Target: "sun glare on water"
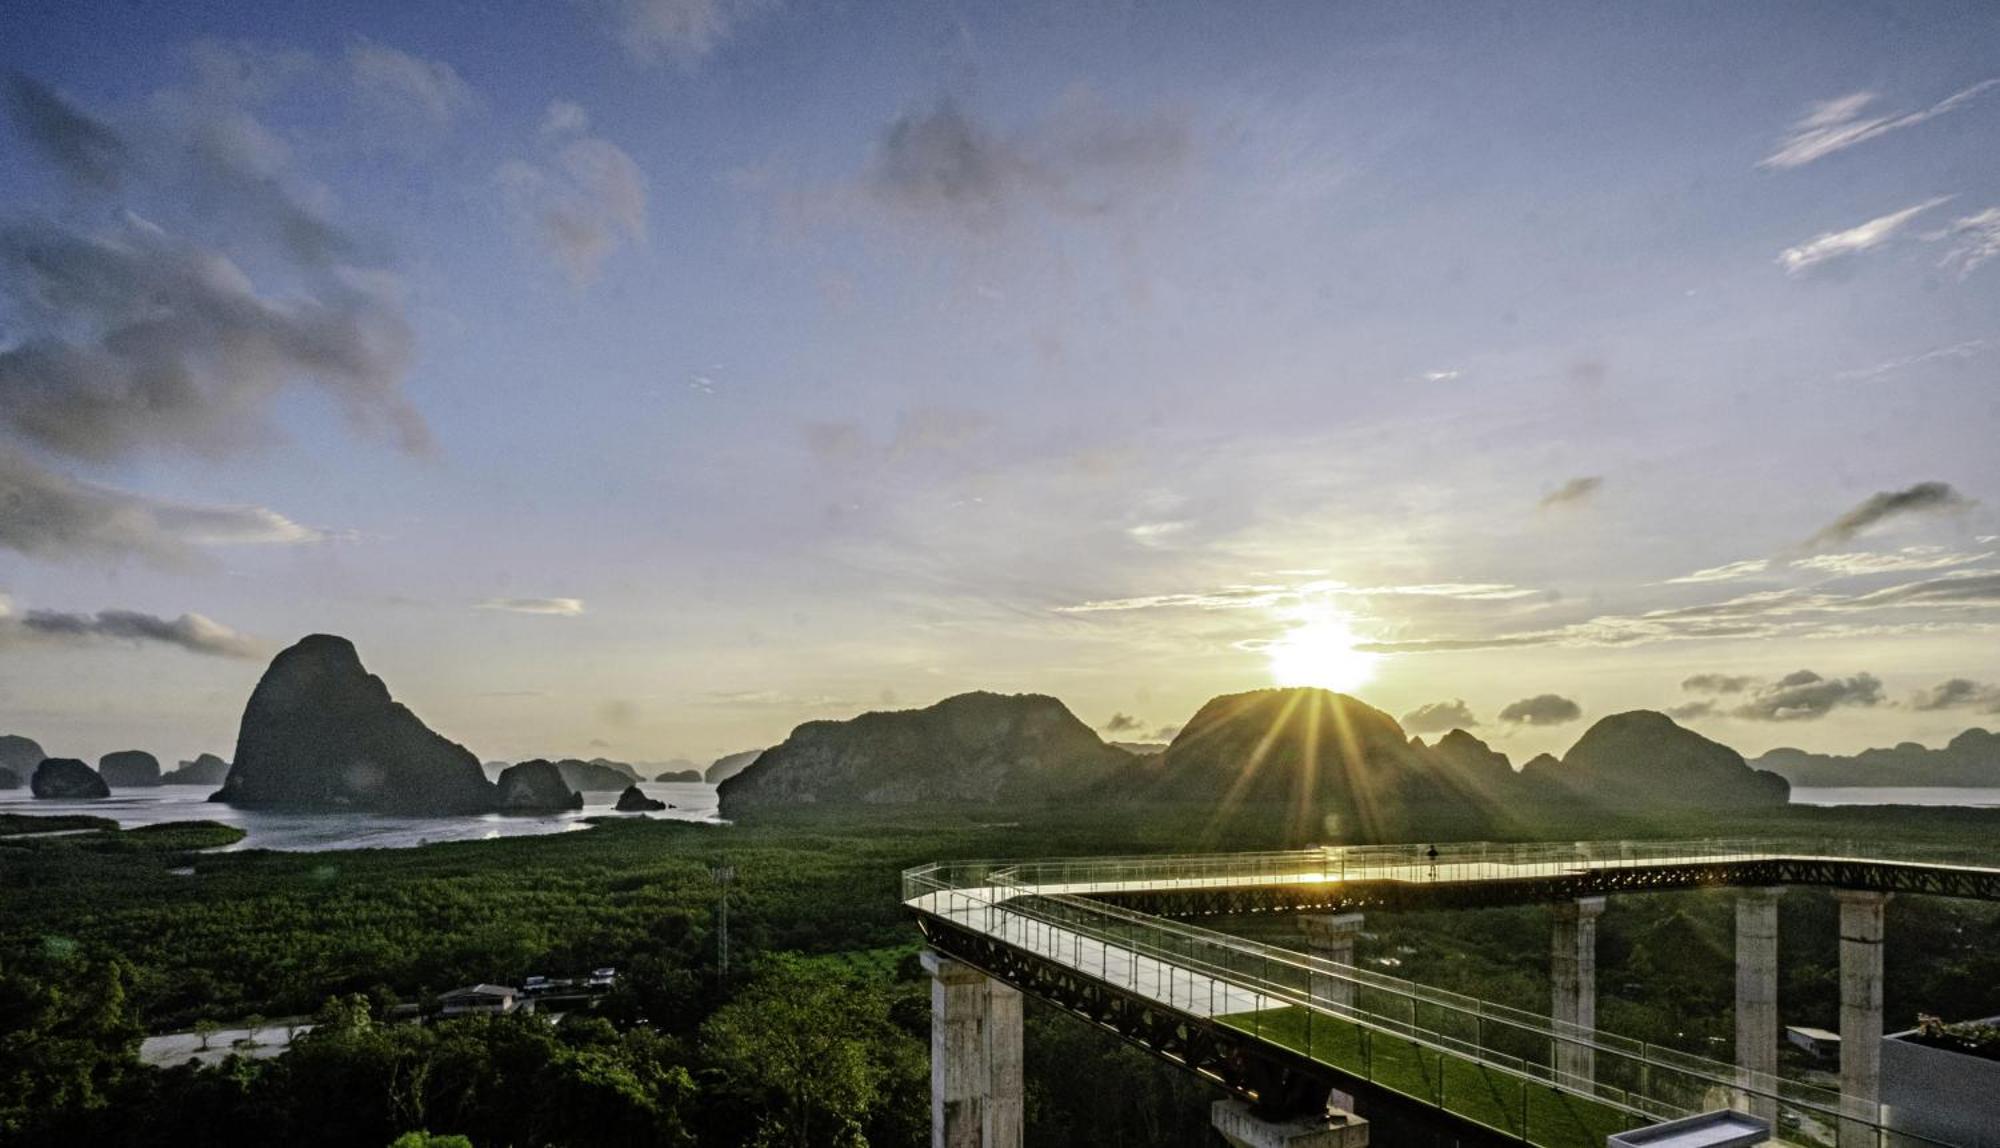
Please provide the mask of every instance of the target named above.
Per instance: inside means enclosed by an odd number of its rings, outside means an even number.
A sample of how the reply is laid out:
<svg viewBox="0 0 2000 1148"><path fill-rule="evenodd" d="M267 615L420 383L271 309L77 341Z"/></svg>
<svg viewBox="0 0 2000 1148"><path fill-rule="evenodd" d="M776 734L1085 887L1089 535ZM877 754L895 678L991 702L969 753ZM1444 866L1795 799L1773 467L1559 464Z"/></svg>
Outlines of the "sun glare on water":
<svg viewBox="0 0 2000 1148"><path fill-rule="evenodd" d="M1327 612L1302 618L1297 625L1265 648L1270 673L1275 685L1292 687L1315 687L1340 691L1350 690L1370 680L1381 655L1355 649L1360 639L1354 634L1347 617Z"/></svg>

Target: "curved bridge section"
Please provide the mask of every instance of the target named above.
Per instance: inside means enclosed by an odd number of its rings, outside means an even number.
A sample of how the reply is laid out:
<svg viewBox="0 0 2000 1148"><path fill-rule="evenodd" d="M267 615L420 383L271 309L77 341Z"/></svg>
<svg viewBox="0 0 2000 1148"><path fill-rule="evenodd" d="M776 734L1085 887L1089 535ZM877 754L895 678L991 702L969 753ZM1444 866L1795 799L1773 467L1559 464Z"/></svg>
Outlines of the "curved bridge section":
<svg viewBox="0 0 2000 1148"><path fill-rule="evenodd" d="M1720 1108L1743 1109L1773 1123L1779 1142L1843 1148L1911 1148L1948 1142L1893 1128L1871 1090L1840 1093L1787 1081L1775 1075L1775 894L1788 884L1828 886L1843 892L1843 965L1849 956L1849 898L1862 907L1855 932L1874 920L1873 1037L1853 1043L1876 1045L1880 1030L1880 906L1895 891L2000 900L2000 869L1947 860L1869 858L1830 849L1707 843L1593 845L1458 845L1307 850L1282 853L930 865L904 874L904 899L934 951L934 1143L1010 1147L1018 1142L1018 1119L995 1121L993 1112L1019 1112L1018 1078L1010 1096L991 1087L990 1063L1020 1058L990 1014L947 1016L945 965L992 980L984 1009L997 993L1029 993L1211 1080L1271 1118L1324 1110L1330 1089L1355 1096L1374 1117L1421 1112L1432 1126L1451 1125L1459 1142L1595 1148L1610 1135ZM1594 917L1606 894L1739 886L1739 959L1748 904L1758 967L1739 976L1738 1013L1753 1029L1736 1066L1617 1037L1594 1028ZM1370 973L1352 965L1352 942L1363 907L1518 904L1555 904L1555 1007L1547 1017ZM1171 919L1250 910L1311 913L1314 954L1261 944ZM1767 976L1772 988L1760 1008L1757 983Z"/></svg>

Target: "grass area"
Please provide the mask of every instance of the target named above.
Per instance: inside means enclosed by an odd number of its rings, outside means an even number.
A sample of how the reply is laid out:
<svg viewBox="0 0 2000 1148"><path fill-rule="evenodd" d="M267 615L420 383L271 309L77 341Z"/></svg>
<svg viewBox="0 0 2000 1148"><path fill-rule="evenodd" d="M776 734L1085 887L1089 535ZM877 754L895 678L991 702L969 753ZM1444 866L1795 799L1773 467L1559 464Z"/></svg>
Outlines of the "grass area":
<svg viewBox="0 0 2000 1148"><path fill-rule="evenodd" d="M897 979L903 963L915 957L923 947L920 942L913 941L905 944L835 952L802 958L808 963L822 965L854 978L867 981L893 981Z"/></svg>
<svg viewBox="0 0 2000 1148"><path fill-rule="evenodd" d="M237 843L247 835L242 828L204 820L149 824L121 830L114 821L86 816L26 819L60 823L54 827L39 826L29 830L14 830L24 834L9 843L18 849L75 850L103 853L172 853L219 848Z"/></svg>
<svg viewBox="0 0 2000 1148"><path fill-rule="evenodd" d="M1304 1053L1315 1060L1382 1087L1437 1106L1456 1115L1542 1148L1598 1148L1608 1135L1642 1123L1609 1106L1458 1057L1431 1049L1407 1038L1367 1029L1355 1022L1290 1006L1219 1017L1220 1022Z"/></svg>
<svg viewBox="0 0 2000 1148"><path fill-rule="evenodd" d="M84 815L33 815L13 813L0 813L0 836L31 835L94 829L117 829L117 822L113 819Z"/></svg>

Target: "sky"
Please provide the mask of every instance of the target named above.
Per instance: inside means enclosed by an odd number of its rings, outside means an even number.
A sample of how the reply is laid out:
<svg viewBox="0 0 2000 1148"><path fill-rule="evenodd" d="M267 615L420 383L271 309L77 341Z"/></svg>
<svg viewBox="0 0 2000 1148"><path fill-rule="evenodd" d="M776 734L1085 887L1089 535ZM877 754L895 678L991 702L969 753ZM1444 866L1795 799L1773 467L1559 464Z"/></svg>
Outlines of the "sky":
<svg viewBox="0 0 2000 1148"><path fill-rule="evenodd" d="M1462 724L1519 760L1567 745L1604 714L1657 707L1751 755L1781 744L1839 753L2000 724L2000 10L1991 5L790 4L781 0L560 0L534 4L13 2L0 60L0 725L61 754L231 752L243 705L270 654L309 632L345 634L402 702L483 757L704 758L777 741L798 722L924 704L969 689L1055 694L1106 737L1162 739L1212 695L1287 683L1345 687L1427 737Z"/></svg>

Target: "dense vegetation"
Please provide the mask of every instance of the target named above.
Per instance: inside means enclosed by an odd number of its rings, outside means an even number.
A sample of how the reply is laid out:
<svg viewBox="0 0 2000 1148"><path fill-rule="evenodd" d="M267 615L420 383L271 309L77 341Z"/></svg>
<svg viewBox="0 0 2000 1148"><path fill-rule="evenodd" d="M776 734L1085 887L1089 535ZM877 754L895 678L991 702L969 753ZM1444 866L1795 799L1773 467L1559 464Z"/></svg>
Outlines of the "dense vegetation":
<svg viewBox="0 0 2000 1148"><path fill-rule="evenodd" d="M1276 811L1125 807L1115 824L1086 809L774 811L733 827L617 820L582 833L351 853L194 853L234 832L202 825L0 839L0 1138L26 1143L386 1143L407 1131L468 1136L474 1144L919 1144L927 1137L927 995L914 961L915 933L896 899L899 870L935 858L1269 847L1305 843ZM1617 898L1601 923L1600 1019L1608 1028L1698 1052L1728 1055L1731 941L1728 895L1693 893ZM1071 1018L1031 1008L1028 1046L1030 1139L1120 1145L1206 1143L1203 1085ZM1546 911L1524 907L1461 913L1371 913L1360 957L1396 974L1533 1009L1546 1006ZM1903 897L1890 906L1890 1014L2000 1012L2000 925L1987 907ZM621 969L621 987L597 1010L552 1027L527 1017L389 1024L387 1008L464 984L573 973L608 963ZM1656 835L1781 833L1953 850L1992 837L2000 816L1972 810L1794 810L1737 825L1715 820L1650 826ZM318 1013L326 1024L281 1058L231 1060L217 1068L142 1069L132 1057L139 1035L219 1021ZM1833 909L1828 897L1800 889L1782 901L1786 1020L1828 1024L1837 983ZM733 865L730 980L716 972L714 864ZM1556 840L1632 831L1632 823L1541 826ZM1269 918L1224 924L1250 931L1295 928Z"/></svg>

